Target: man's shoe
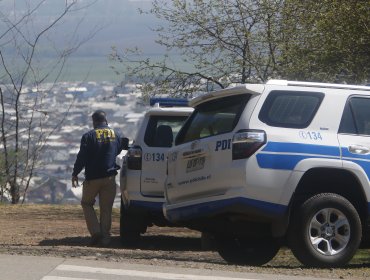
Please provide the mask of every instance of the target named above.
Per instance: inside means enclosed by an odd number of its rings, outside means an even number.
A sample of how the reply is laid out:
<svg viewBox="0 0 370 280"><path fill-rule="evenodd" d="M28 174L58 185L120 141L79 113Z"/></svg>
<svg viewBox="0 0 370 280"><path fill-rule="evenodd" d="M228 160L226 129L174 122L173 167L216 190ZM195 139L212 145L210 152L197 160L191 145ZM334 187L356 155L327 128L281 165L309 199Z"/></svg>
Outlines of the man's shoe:
<svg viewBox="0 0 370 280"><path fill-rule="evenodd" d="M91 246L95 246L99 244L101 242L102 236L100 233L95 233L97 234L93 234L90 241L89 245Z"/></svg>

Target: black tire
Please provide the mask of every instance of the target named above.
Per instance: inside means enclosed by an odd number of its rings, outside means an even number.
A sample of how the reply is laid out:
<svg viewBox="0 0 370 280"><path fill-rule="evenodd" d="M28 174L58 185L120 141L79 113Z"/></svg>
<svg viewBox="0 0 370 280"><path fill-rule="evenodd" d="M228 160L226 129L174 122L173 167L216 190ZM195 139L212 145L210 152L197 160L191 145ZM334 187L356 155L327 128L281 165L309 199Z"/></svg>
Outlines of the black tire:
<svg viewBox="0 0 370 280"><path fill-rule="evenodd" d="M125 209L124 205L121 200L120 217L120 237L122 245L128 247L133 247L138 245L140 240L140 234L145 233L147 228L147 224L145 215L139 215L142 213L130 211L130 209Z"/></svg>
<svg viewBox="0 0 370 280"><path fill-rule="evenodd" d="M230 264L259 266L267 263L274 258L280 249L280 245L277 239L271 237L257 238L246 237L224 236L226 235L216 237L217 247L218 252L222 258Z"/></svg>
<svg viewBox="0 0 370 280"><path fill-rule="evenodd" d="M361 241L362 232L361 221L359 216L353 205L346 199L339 195L331 193L323 193L314 196L305 201L301 206L293 210L294 212L288 234L288 243L294 255L302 264L312 267L336 267L345 265L350 261L356 252Z"/></svg>

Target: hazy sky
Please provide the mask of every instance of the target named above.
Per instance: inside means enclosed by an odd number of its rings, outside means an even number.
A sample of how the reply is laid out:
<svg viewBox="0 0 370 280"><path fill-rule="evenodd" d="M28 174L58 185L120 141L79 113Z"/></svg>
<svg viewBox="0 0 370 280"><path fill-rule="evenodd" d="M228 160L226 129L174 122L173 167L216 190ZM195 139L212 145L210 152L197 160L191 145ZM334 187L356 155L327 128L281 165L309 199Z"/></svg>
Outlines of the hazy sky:
<svg viewBox="0 0 370 280"><path fill-rule="evenodd" d="M138 8L148 11L151 7L151 0L78 0L78 7L66 15L63 20L43 37L38 46L37 57L41 58L41 68L45 68L45 64L50 61L51 66L60 51L67 47L74 46L78 42L85 41L86 38L91 38L79 47L78 51L72 54L65 68L64 80L79 80L87 75L93 80L117 79L110 68L111 62L107 59L113 45L119 50L136 47L142 50L145 56L157 56L164 53L163 48L154 43L157 35L150 29L159 25L159 21L153 16L139 13ZM12 43L17 35L17 46L23 46L26 50L27 44L23 37L32 38L57 18L64 9L65 0L0 0L0 50L9 57L13 56L19 57ZM11 26L7 20L8 19L14 23L18 21L29 11L38 7L30 19L16 26L22 32L22 36L9 32L3 37L4 32ZM96 35L91 37L92 32Z"/></svg>
<svg viewBox="0 0 370 280"><path fill-rule="evenodd" d="M151 29L159 22L153 16L145 14L141 14L137 11L140 8L145 10L149 10L151 6L151 0L98 0L98 2L88 10L93 10L93 14L102 20L91 20L97 24L97 25L102 24L104 27L95 37L91 42L94 42L103 48L110 47L114 45L118 47L132 47L137 46L147 52L157 52L161 50L154 42L156 35Z"/></svg>
<svg viewBox="0 0 370 280"><path fill-rule="evenodd" d="M65 17L63 22L48 35L51 41L56 41L57 44L68 43L68 40L80 40L86 38L95 30L99 30L92 39L85 43L81 48L79 53L83 52L101 54L108 54L112 45L121 48L132 47L136 46L149 52L157 52L161 50L154 42L156 34L149 29L159 22L153 16L139 13L137 9L149 10L151 6L151 0L78 0L79 7L83 7L91 3L88 7L71 12ZM0 0L0 36L7 27L2 19L6 17L15 21L21 17L28 10L44 0ZM63 8L64 1L60 0L46 0L37 10L32 19L32 24L35 30L40 27L48 24L54 18L58 16ZM76 26L78 26L78 32L72 36Z"/></svg>

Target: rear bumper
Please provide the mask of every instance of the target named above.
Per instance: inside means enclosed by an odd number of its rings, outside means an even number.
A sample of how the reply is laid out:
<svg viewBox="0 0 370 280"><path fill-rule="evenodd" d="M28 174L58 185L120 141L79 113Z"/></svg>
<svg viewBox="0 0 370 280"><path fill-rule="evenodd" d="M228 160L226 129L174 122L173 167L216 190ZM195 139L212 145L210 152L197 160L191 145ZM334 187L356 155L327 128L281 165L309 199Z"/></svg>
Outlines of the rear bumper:
<svg viewBox="0 0 370 280"><path fill-rule="evenodd" d="M163 202L155 202L145 201L131 200L129 206L129 208L136 209L140 209L145 210L151 212L160 212L162 215L163 213L162 209L163 207Z"/></svg>
<svg viewBox="0 0 370 280"><path fill-rule="evenodd" d="M154 225L161 226L173 226L173 224L166 220L163 214L163 201L159 202L147 201L134 200L130 200L129 205L124 207L126 212L130 212L133 217L137 217L139 220L144 218L148 226Z"/></svg>

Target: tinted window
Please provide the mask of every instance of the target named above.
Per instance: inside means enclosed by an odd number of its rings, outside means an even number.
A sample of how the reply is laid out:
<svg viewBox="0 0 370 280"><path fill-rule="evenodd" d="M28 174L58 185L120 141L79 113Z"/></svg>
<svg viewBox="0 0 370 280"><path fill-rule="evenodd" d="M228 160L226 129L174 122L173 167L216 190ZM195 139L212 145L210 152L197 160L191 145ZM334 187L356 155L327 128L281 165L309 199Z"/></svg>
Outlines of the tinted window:
<svg viewBox="0 0 370 280"><path fill-rule="evenodd" d="M165 143L167 142L165 138L169 136L163 135L163 128L172 128L172 139L175 139L176 136L184 122L187 118L187 116L152 116L149 120L146 130L144 138L144 142L150 147L171 147L172 143L168 145Z"/></svg>
<svg viewBox="0 0 370 280"><path fill-rule="evenodd" d="M339 133L357 134L366 135L370 135L370 98L354 97L349 99L346 105L339 130Z"/></svg>
<svg viewBox="0 0 370 280"><path fill-rule="evenodd" d="M215 100L204 103L195 108L195 110L180 132L176 140L176 144L180 144L198 139L230 132L234 129L246 104L249 99L249 95L236 95Z"/></svg>
<svg viewBox="0 0 370 280"><path fill-rule="evenodd" d="M271 126L293 128L304 128L308 126L312 120L322 101L324 94L320 93L306 92L282 91L272 91L266 99L258 118L263 122Z"/></svg>

